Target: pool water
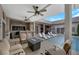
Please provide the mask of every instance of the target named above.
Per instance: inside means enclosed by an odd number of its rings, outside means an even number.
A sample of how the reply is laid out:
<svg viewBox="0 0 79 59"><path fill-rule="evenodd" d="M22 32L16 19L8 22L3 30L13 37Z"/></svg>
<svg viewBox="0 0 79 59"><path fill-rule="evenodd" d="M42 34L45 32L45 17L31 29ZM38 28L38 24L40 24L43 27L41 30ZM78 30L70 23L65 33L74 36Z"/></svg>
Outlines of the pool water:
<svg viewBox="0 0 79 59"><path fill-rule="evenodd" d="M64 35L60 36L59 36L52 38L49 40L48 41L55 45L59 46L59 47L63 48L64 42ZM75 51L79 52L79 36L73 36L72 39L72 48L71 49Z"/></svg>
<svg viewBox="0 0 79 59"><path fill-rule="evenodd" d="M73 38L72 43L72 49L79 52L79 37L77 36L75 37L71 37Z"/></svg>

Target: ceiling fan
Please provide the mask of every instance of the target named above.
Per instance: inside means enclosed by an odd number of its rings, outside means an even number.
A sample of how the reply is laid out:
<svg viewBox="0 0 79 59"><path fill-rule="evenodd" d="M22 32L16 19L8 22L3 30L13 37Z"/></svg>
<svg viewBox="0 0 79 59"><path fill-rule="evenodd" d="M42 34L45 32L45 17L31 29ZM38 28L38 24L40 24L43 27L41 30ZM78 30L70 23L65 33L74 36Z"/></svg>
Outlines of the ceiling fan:
<svg viewBox="0 0 79 59"><path fill-rule="evenodd" d="M39 6L35 6L35 5L32 6L34 10L35 11L26 11L29 13L34 13L33 17L34 16L39 15L43 16L44 14L41 13L48 11L45 9L51 5L52 4L49 4L47 5L43 8L40 10L39 11ZM32 17L32 16L31 15L31 17Z"/></svg>

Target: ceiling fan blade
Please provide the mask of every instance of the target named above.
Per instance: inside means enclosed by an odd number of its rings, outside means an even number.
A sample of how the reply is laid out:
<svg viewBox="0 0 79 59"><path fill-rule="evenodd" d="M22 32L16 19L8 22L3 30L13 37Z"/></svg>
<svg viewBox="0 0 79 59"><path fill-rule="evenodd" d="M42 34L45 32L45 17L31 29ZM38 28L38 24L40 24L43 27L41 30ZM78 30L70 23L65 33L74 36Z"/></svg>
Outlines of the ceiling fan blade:
<svg viewBox="0 0 79 59"><path fill-rule="evenodd" d="M26 11L29 13L36 13L33 11Z"/></svg>
<svg viewBox="0 0 79 59"><path fill-rule="evenodd" d="M43 16L45 15L40 13L41 16Z"/></svg>
<svg viewBox="0 0 79 59"><path fill-rule="evenodd" d="M36 15L33 15L28 18L28 19L34 16Z"/></svg>
<svg viewBox="0 0 79 59"><path fill-rule="evenodd" d="M49 4L47 5L40 10L40 11L43 10L44 10L51 5L53 4Z"/></svg>
<svg viewBox="0 0 79 59"><path fill-rule="evenodd" d="M41 12L46 12L47 10L46 9L42 9L42 10L39 11Z"/></svg>

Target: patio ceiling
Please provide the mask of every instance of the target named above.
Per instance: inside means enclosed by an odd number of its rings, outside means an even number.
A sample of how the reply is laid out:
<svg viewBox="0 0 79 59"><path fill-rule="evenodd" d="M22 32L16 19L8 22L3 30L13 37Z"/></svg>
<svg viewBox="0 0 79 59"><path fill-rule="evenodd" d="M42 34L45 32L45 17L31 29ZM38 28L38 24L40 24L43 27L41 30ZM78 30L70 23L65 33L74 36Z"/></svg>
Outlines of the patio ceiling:
<svg viewBox="0 0 79 59"><path fill-rule="evenodd" d="M43 7L47 5L45 4L2 4L3 9L6 15L9 17L19 20L24 20L25 15L27 17L29 17L34 14L30 13L27 13L27 11L32 11L30 10L34 11L33 10L32 6L34 5L38 6L37 5L39 6L39 10L43 8ZM42 13L45 15L43 16L36 16L31 18L32 21L36 20L34 21L44 18L45 19L47 17L54 16L60 13L64 13L64 5L62 4L52 4L52 5L45 9L47 9L47 12ZM79 5L74 5L77 7L79 7Z"/></svg>
<svg viewBox="0 0 79 59"><path fill-rule="evenodd" d="M2 4L3 9L7 16L13 18L20 20L24 20L25 15L26 16L28 17L34 14L30 13L27 13L27 11L33 10L32 6L34 5L38 5L39 6L39 10L43 8L43 7L47 5L45 4ZM53 16L61 12L64 12L64 5L58 4L54 4L52 5L45 9L47 9L47 12L42 13L44 14L44 16L40 16L32 17L31 20L36 20L47 17L48 16Z"/></svg>

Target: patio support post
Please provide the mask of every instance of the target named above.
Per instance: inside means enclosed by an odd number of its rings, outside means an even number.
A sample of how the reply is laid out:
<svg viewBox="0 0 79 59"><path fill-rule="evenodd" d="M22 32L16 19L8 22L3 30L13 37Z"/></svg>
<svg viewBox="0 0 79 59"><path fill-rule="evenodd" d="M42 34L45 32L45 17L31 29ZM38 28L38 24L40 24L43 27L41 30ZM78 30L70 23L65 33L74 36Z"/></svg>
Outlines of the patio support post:
<svg viewBox="0 0 79 59"><path fill-rule="evenodd" d="M45 34L45 24L43 24L43 31Z"/></svg>
<svg viewBox="0 0 79 59"><path fill-rule="evenodd" d="M40 33L40 25L38 25L38 33Z"/></svg>
<svg viewBox="0 0 79 59"><path fill-rule="evenodd" d="M64 22L65 26L65 42L67 40L71 41L72 39L72 5L70 4L65 4L65 18Z"/></svg>
<svg viewBox="0 0 79 59"><path fill-rule="evenodd" d="M8 34L8 39L10 39L10 28L9 30L10 26L9 27L10 23L10 19L8 17L6 21L7 21L7 27L6 25Z"/></svg>
<svg viewBox="0 0 79 59"><path fill-rule="evenodd" d="M34 22L34 37L35 35L35 20Z"/></svg>

